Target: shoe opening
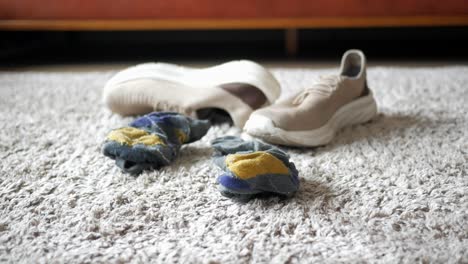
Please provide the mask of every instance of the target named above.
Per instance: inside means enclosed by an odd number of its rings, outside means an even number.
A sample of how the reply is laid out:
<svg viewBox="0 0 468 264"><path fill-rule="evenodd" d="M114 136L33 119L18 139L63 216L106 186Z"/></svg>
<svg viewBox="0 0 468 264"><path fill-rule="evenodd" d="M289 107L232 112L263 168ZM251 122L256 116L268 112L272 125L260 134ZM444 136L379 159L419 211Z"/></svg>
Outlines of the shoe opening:
<svg viewBox="0 0 468 264"><path fill-rule="evenodd" d="M128 169L127 170L136 165L136 163L132 161L125 161L124 165L124 169Z"/></svg>
<svg viewBox="0 0 468 264"><path fill-rule="evenodd" d="M346 60L342 75L344 75L351 78L356 77L360 74L362 67L362 59L360 55L356 53L350 53L346 58Z"/></svg>
<svg viewBox="0 0 468 264"><path fill-rule="evenodd" d="M233 125L233 120L227 111L224 110L219 108L204 108L196 111L197 117L199 119L203 119L208 120L213 124L219 124L228 123L229 125Z"/></svg>

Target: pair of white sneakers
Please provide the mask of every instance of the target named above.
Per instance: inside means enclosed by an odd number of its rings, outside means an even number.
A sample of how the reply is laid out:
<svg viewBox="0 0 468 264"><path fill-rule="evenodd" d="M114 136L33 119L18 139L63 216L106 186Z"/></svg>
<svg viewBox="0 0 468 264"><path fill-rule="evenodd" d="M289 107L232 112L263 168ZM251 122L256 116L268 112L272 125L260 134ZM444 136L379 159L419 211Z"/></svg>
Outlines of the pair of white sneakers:
<svg viewBox="0 0 468 264"><path fill-rule="evenodd" d="M157 111L175 111L196 118L218 119L224 114L232 120L235 126L242 128L250 135L271 143L293 146L317 146L329 143L337 131L344 126L366 122L373 118L377 112L376 102L366 83L366 58L361 50L349 50L343 55L340 71L337 75L322 76L319 81L295 95L280 101L275 101L281 94L280 84L268 70L254 62L245 60L229 62L205 69L197 69L162 63L148 63L135 66L119 72L106 83L104 90L104 101L112 111L124 115L137 115Z"/></svg>

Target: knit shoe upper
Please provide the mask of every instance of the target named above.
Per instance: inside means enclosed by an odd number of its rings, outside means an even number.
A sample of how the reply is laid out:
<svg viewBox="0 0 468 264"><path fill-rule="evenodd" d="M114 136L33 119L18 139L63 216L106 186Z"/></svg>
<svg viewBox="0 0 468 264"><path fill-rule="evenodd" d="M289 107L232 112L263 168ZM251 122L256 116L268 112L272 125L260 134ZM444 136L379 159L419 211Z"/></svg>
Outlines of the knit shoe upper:
<svg viewBox="0 0 468 264"><path fill-rule="evenodd" d="M253 111L274 102L280 96L280 87L278 82L268 70L253 62L245 61L233 61L205 69L197 69L162 63L148 63L129 68L118 73L107 82L104 89L104 101L111 110L122 115L130 115L143 114L153 111L175 111L195 118L207 118L216 119L220 110L227 113L237 127L243 127L248 118Z"/></svg>
<svg viewBox="0 0 468 264"><path fill-rule="evenodd" d="M335 75L322 76L316 83L296 94L272 105L253 112L244 128L247 133L273 143L298 146L311 146L324 144L331 140L335 131L346 125L365 122L376 114L375 101L366 83L366 59L361 50L349 50L343 56L339 74Z"/></svg>

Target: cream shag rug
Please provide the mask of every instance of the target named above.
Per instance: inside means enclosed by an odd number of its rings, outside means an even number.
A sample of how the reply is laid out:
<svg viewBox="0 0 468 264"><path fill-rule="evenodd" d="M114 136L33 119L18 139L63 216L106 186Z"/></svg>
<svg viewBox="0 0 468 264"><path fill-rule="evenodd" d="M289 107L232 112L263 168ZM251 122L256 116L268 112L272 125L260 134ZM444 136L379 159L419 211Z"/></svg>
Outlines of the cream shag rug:
<svg viewBox="0 0 468 264"><path fill-rule="evenodd" d="M374 90L381 114L370 123L343 129L330 145L314 149L288 149L300 172L301 186L296 196L289 200L274 198L254 200L246 204L237 203L220 195L216 186L216 176L221 173L210 161L210 140L222 135L238 135L241 131L225 126L214 127L202 141L184 147L180 159L171 166L135 177L122 174L112 162L100 153L101 144L108 130L124 125L132 119L114 115L101 104L101 92L104 82L115 72L76 73L0 72L0 262L18 263L45 262L73 263L77 262L230 263L358 263L369 262L392 263L468 263L468 66L438 68L371 68L368 73L370 87ZM283 85L286 93L308 86L313 78L328 71L273 69L274 73Z"/></svg>

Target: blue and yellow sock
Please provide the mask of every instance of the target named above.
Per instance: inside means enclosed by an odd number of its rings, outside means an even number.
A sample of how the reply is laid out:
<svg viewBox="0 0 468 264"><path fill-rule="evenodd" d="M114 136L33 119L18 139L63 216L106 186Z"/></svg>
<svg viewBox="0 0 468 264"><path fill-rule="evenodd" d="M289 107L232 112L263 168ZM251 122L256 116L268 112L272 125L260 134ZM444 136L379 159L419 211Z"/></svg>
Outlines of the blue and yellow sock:
<svg viewBox="0 0 468 264"><path fill-rule="evenodd" d="M289 157L285 152L274 146L257 141L245 141L239 137L228 136L215 139L212 143L215 153L213 157L213 162L226 172L218 177L219 188L222 194L229 197L244 199L248 199L256 194L263 193L273 193L283 195L289 197L296 193L299 187L298 171L293 163L289 161Z"/></svg>
<svg viewBox="0 0 468 264"><path fill-rule="evenodd" d="M147 169L158 169L169 164L177 158L180 149L183 144L190 143L198 140L204 136L211 126L209 121L193 119L177 113L169 112L154 112L136 119L126 127L113 130L109 133L103 147L103 154L115 160L117 166L125 172L133 174L138 174Z"/></svg>

